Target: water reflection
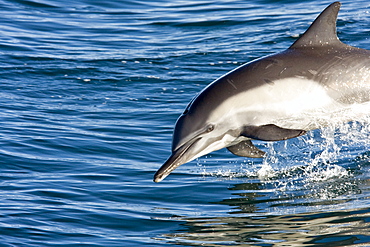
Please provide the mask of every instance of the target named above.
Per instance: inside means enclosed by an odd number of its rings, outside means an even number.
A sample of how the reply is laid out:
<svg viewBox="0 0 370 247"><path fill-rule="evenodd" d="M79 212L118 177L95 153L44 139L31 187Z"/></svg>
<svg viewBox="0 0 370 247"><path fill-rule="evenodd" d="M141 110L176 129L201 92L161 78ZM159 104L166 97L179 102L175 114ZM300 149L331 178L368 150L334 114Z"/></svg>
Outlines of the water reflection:
<svg viewBox="0 0 370 247"><path fill-rule="evenodd" d="M369 223L370 217L370 208L354 211L341 211L291 215L269 216L227 217L205 218L188 218L183 225L184 230L164 236L162 236L170 242L174 241L178 244L193 246L325 246L340 246L363 243L370 241Z"/></svg>
<svg viewBox="0 0 370 247"><path fill-rule="evenodd" d="M238 197L222 200L219 204L226 204L235 209L224 217L204 217L180 218L186 223L182 223L182 229L178 231L163 235L161 239L178 244L192 246L325 246L342 246L370 242L370 207L353 210L329 210L325 212L325 203L328 208L333 207L331 203L342 204L350 203L351 199L321 201L321 203L312 199L312 207L318 207L317 204L321 204L321 211L317 212L308 212L289 214L284 213L285 207L288 213L291 207L297 204L296 199L288 198L273 198L269 199L267 195L260 194L255 192L241 192L233 195L238 195ZM243 184L234 186L233 191L237 188L243 190L247 190L257 185ZM303 209L304 205L295 206Z"/></svg>
<svg viewBox="0 0 370 247"><path fill-rule="evenodd" d="M295 191L276 191L274 182L257 182L236 184L229 188L231 196L213 204L226 205L231 208L230 212L225 213L225 216L213 217L181 217L181 230L163 235L161 239L168 242L189 246L346 246L370 242L370 207L361 203L368 202L370 198L369 191L369 179L360 180L350 176L342 179L334 179L330 181L312 183L311 187L306 186L297 186ZM324 192L332 195L324 197Z"/></svg>
<svg viewBox="0 0 370 247"><path fill-rule="evenodd" d="M189 246L338 246L369 246L370 240L370 173L370 153L366 151L358 156L358 150L351 150L347 148L352 141L363 141L364 150L370 146L368 139L369 132L356 129L353 124L338 136L334 136L335 131L330 129L320 133L321 139L314 136L308 138L303 142L291 142L289 148L279 147L285 143L271 145L269 152L274 155L267 158L268 164L263 163L261 169L248 175L244 182L234 184L228 188L229 195L210 203L217 205L223 205L230 209L222 215L212 217L212 212L207 212L208 217L176 217L181 221L179 230L162 235L160 239L167 242ZM307 147L307 151L303 158L297 162L287 158L295 148L299 148L299 154ZM356 138L352 133L356 131L362 135ZM278 169L263 168L269 164ZM317 150L312 148L313 142Z"/></svg>

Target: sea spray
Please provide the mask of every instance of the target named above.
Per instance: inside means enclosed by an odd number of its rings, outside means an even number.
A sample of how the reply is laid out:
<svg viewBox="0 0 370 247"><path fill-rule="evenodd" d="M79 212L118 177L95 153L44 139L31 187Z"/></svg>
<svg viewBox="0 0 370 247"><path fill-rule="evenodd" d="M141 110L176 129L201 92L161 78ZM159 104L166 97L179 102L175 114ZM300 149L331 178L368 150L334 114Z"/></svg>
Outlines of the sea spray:
<svg viewBox="0 0 370 247"><path fill-rule="evenodd" d="M266 151L266 157L261 160L244 158L242 162L238 161L231 161L223 157L216 162L218 166L212 167L213 160L218 158L203 158L198 160L198 166L203 170L199 171L205 176L212 176L222 180L243 179L259 179L266 188L272 189L278 193L284 191L304 191L305 196L324 198L331 198L348 193L357 193L358 189L353 174L355 172L353 167L348 168L358 156L367 151L370 146L370 130L368 118L365 118L361 121L357 121L334 126L329 126L325 128L312 131L306 135L298 138L277 142L265 142L263 147ZM360 151L358 143L362 143Z"/></svg>

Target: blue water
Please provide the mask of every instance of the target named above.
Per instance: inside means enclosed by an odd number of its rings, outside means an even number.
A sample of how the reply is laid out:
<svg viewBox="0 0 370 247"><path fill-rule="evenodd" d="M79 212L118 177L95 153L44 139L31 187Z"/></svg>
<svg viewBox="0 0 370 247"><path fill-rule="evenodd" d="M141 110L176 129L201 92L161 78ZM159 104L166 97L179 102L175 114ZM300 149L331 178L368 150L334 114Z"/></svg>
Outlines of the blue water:
<svg viewBox="0 0 370 247"><path fill-rule="evenodd" d="M113 1L0 0L0 216L0 246L259 246L341 246L370 245L370 121L366 119L331 128L313 131L302 137L282 142L256 144L269 154L264 160L237 157L223 149L180 167L161 183L152 183L153 174L169 156L174 123L193 96L214 79L242 64L256 58L284 50L298 37L330 2L310 1L218 1L145 1L141 0ZM370 5L367 0L344 1L338 20L339 37L346 43L370 50Z"/></svg>

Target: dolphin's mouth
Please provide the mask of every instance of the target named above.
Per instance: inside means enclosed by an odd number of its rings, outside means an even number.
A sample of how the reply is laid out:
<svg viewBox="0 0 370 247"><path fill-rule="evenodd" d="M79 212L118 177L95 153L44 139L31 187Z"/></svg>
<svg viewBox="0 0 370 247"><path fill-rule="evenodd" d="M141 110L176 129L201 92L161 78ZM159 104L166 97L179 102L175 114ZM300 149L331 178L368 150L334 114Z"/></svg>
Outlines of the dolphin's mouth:
<svg viewBox="0 0 370 247"><path fill-rule="evenodd" d="M155 174L154 177L153 181L155 182L159 182L163 180L165 178L174 170L181 165L187 162L186 160L185 162L181 161L181 159L186 152L198 141L202 138L199 137L195 138L182 146L178 149L174 151L171 155L166 161L158 170Z"/></svg>

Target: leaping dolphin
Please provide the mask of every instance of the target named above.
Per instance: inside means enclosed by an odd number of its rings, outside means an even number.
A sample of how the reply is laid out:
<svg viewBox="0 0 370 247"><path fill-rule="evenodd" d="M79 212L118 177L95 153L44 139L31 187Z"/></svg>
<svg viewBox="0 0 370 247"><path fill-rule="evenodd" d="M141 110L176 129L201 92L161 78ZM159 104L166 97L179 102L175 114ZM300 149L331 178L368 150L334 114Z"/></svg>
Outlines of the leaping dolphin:
<svg viewBox="0 0 370 247"><path fill-rule="evenodd" d="M240 156L258 158L263 157L265 153L253 145L251 140L274 141L284 140L300 136L311 130L335 123L346 122L357 119L359 115L368 115L370 111L370 51L346 45L339 40L336 33L336 22L341 3L336 1L326 8L299 39L285 51L247 63L222 76L210 84L194 97L176 123L172 144L172 154L154 175L154 182L160 182L174 170L181 165L194 159L225 147L234 154Z"/></svg>

